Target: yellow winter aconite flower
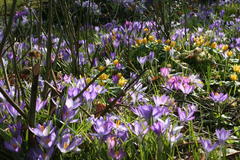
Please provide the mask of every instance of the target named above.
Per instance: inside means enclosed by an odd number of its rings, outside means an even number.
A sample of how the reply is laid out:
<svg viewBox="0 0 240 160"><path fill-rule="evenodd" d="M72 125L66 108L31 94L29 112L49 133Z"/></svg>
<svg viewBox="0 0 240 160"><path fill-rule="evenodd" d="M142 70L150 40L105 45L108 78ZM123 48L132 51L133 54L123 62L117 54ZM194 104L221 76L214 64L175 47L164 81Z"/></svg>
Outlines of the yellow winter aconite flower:
<svg viewBox="0 0 240 160"><path fill-rule="evenodd" d="M86 78L86 83L90 83L91 82L91 78Z"/></svg>
<svg viewBox="0 0 240 160"><path fill-rule="evenodd" d="M196 45L199 46L203 45L205 40L204 40L203 36L201 36L194 39Z"/></svg>
<svg viewBox="0 0 240 160"><path fill-rule="evenodd" d="M143 40L143 43L146 44L147 44L147 41L148 43L146 36Z"/></svg>
<svg viewBox="0 0 240 160"><path fill-rule="evenodd" d="M122 73L117 73L118 78L121 78L122 77Z"/></svg>
<svg viewBox="0 0 240 160"><path fill-rule="evenodd" d="M159 39L154 41L157 43L159 43L163 42Z"/></svg>
<svg viewBox="0 0 240 160"><path fill-rule="evenodd" d="M103 66L99 66L98 69L100 71L102 71L106 68Z"/></svg>
<svg viewBox="0 0 240 160"><path fill-rule="evenodd" d="M149 29L148 28L144 28L144 32L149 32Z"/></svg>
<svg viewBox="0 0 240 160"><path fill-rule="evenodd" d="M233 71L236 72L240 73L240 65L234 65L233 67Z"/></svg>
<svg viewBox="0 0 240 160"><path fill-rule="evenodd" d="M168 39L164 42L167 44L170 44L171 42L172 41Z"/></svg>
<svg viewBox="0 0 240 160"><path fill-rule="evenodd" d="M121 77L118 82L119 87L120 86L124 86L127 82L127 80L123 77Z"/></svg>
<svg viewBox="0 0 240 160"><path fill-rule="evenodd" d="M171 47L167 45L165 46L164 47L164 51L168 52L169 50L170 52Z"/></svg>
<svg viewBox="0 0 240 160"><path fill-rule="evenodd" d="M229 48L228 45L223 45L222 48L223 51L229 50L227 49Z"/></svg>
<svg viewBox="0 0 240 160"><path fill-rule="evenodd" d="M141 45L143 42L143 40L141 39L136 39L136 43L139 45Z"/></svg>
<svg viewBox="0 0 240 160"><path fill-rule="evenodd" d="M237 73L236 75L235 73L230 75L230 79L233 81L237 81L238 79Z"/></svg>
<svg viewBox="0 0 240 160"><path fill-rule="evenodd" d="M217 49L217 44L218 43L214 42L211 44L211 48L215 49L216 47Z"/></svg>
<svg viewBox="0 0 240 160"><path fill-rule="evenodd" d="M100 75L99 78L99 79L104 80L105 80L109 78L109 75L108 75L104 73Z"/></svg>
<svg viewBox="0 0 240 160"><path fill-rule="evenodd" d="M118 58L117 60L116 58L113 62L114 66L115 65L119 64Z"/></svg>
<svg viewBox="0 0 240 160"><path fill-rule="evenodd" d="M170 46L171 47L175 47L176 45L176 41L171 41Z"/></svg>
<svg viewBox="0 0 240 160"><path fill-rule="evenodd" d="M229 55L229 57L233 55L233 52L232 51L227 51L226 53L228 57Z"/></svg>
<svg viewBox="0 0 240 160"><path fill-rule="evenodd" d="M154 41L155 40L154 36L149 35L151 36L148 37L149 41Z"/></svg>

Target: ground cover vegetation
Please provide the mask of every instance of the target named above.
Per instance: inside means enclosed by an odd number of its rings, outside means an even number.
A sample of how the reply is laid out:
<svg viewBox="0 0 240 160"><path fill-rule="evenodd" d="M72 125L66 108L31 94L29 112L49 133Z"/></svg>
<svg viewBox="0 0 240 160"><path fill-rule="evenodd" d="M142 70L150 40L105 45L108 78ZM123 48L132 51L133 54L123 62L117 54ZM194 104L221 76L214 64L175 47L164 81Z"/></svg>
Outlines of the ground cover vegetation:
<svg viewBox="0 0 240 160"><path fill-rule="evenodd" d="M0 36L0 159L20 160L25 159L33 160L66 159L96 159L100 160L111 159L171 160L180 159L199 160L240 159L240 88L240 4L239 0L192 1L180 0L108 0L104 1L96 0L57 0L13 1L1 0Z"/></svg>

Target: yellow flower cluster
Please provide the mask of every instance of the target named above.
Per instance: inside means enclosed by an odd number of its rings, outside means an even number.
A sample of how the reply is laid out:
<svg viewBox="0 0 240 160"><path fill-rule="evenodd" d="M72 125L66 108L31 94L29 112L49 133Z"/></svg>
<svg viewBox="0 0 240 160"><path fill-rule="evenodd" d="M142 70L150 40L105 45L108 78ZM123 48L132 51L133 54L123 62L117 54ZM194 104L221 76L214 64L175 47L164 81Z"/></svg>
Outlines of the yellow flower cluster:
<svg viewBox="0 0 240 160"><path fill-rule="evenodd" d="M103 66L99 66L98 69L100 71L102 71L106 68Z"/></svg>
<svg viewBox="0 0 240 160"><path fill-rule="evenodd" d="M165 41L165 44L168 44L164 46L163 50L167 52L171 50L172 47L173 49L176 45L176 41L172 41L168 39L168 40Z"/></svg>
<svg viewBox="0 0 240 160"><path fill-rule="evenodd" d="M237 81L238 79L238 75L235 73L232 74L228 77L233 81ZM240 65L235 65L232 67L234 72L240 73Z"/></svg>
<svg viewBox="0 0 240 160"><path fill-rule="evenodd" d="M217 44L218 43L214 42L211 44L211 48L216 49L217 48Z"/></svg>
<svg viewBox="0 0 240 160"><path fill-rule="evenodd" d="M230 79L233 81L237 81L238 79L238 77L236 73L234 73L230 75Z"/></svg>
<svg viewBox="0 0 240 160"><path fill-rule="evenodd" d="M113 62L114 65L118 65L119 64L119 60L117 59L116 58Z"/></svg>
<svg viewBox="0 0 240 160"><path fill-rule="evenodd" d="M99 78L101 80L105 80L109 78L109 75L108 75L104 73L100 75Z"/></svg>
<svg viewBox="0 0 240 160"><path fill-rule="evenodd" d="M222 48L223 51L227 51L229 47L227 46L229 45L223 45Z"/></svg>
<svg viewBox="0 0 240 160"><path fill-rule="evenodd" d="M127 82L127 81L123 76L119 79L118 84L120 86L124 86Z"/></svg>
<svg viewBox="0 0 240 160"><path fill-rule="evenodd" d="M233 71L236 72L240 73L240 65L234 65L233 67Z"/></svg>
<svg viewBox="0 0 240 160"><path fill-rule="evenodd" d="M205 41L203 37L204 36L202 36L194 38L195 44L198 46L202 46L203 45Z"/></svg>
<svg viewBox="0 0 240 160"><path fill-rule="evenodd" d="M233 52L229 50L227 52L226 50L226 55L229 57L233 55Z"/></svg>

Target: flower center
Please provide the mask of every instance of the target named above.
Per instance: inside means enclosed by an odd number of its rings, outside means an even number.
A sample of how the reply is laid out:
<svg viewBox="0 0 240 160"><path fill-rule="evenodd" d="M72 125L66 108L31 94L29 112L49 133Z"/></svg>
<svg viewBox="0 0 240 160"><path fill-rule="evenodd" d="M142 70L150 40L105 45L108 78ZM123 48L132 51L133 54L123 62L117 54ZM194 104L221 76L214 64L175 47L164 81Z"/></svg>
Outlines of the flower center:
<svg viewBox="0 0 240 160"><path fill-rule="evenodd" d="M15 150L17 148L17 144L12 144L12 146Z"/></svg>
<svg viewBox="0 0 240 160"><path fill-rule="evenodd" d="M40 125L40 130L43 131L44 131L45 127L42 125Z"/></svg>
<svg viewBox="0 0 240 160"><path fill-rule="evenodd" d="M64 142L64 146L63 146L65 150L69 145L67 142Z"/></svg>

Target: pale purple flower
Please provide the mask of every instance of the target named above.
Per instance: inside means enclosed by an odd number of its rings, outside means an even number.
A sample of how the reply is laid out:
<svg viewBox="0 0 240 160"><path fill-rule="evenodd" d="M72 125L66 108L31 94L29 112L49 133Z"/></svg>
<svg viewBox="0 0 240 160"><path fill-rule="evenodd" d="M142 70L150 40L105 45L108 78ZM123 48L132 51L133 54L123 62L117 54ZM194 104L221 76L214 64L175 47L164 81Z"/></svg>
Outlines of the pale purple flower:
<svg viewBox="0 0 240 160"><path fill-rule="evenodd" d="M66 73L63 78L64 82L69 83L71 82L71 75L68 76Z"/></svg>
<svg viewBox="0 0 240 160"><path fill-rule="evenodd" d="M159 96L153 96L153 100L155 104L155 106L157 106L166 105L169 99L169 96L168 96L164 94L165 95Z"/></svg>
<svg viewBox="0 0 240 160"><path fill-rule="evenodd" d="M164 67L160 69L160 74L164 77L168 77L168 76L170 73L171 69L169 68Z"/></svg>
<svg viewBox="0 0 240 160"><path fill-rule="evenodd" d="M115 149L110 149L108 153L108 155L114 159L119 160L124 158L125 154L125 152L121 149L118 151L113 150Z"/></svg>
<svg viewBox="0 0 240 160"><path fill-rule="evenodd" d="M54 147L49 148L45 153L41 148L37 147L38 148L34 147L36 148L31 148L28 154L28 159L35 160L50 160L51 157L54 151Z"/></svg>
<svg viewBox="0 0 240 160"><path fill-rule="evenodd" d="M167 130L170 125L170 118L168 118L164 121L160 119L159 118L158 122L155 122L151 127L151 128L158 136L164 134L166 130Z"/></svg>
<svg viewBox="0 0 240 160"><path fill-rule="evenodd" d="M59 142L57 144L58 149L63 153L65 153L69 152L73 150L76 150L77 152L78 148L77 147L82 143L83 139L81 136L75 136L69 133L69 130L65 130L60 138L61 138Z"/></svg>
<svg viewBox="0 0 240 160"><path fill-rule="evenodd" d="M131 131L137 136L141 136L145 135L148 131L149 130L148 125L146 121L142 122L137 121L133 122L130 126Z"/></svg>
<svg viewBox="0 0 240 160"><path fill-rule="evenodd" d="M221 93L215 92L216 93L212 92L210 94L210 98L215 102L223 102L228 98L228 94Z"/></svg>
<svg viewBox="0 0 240 160"><path fill-rule="evenodd" d="M181 133L180 132L183 127L184 126L177 126L173 127L171 124L168 134L168 140L170 141L171 145L174 143L176 143L179 139L183 137L183 134Z"/></svg>
<svg viewBox="0 0 240 160"><path fill-rule="evenodd" d="M113 122L105 120L101 117L95 121L93 127L96 132L97 133L92 135L96 135L96 136L101 138L102 137L107 135L110 134L113 128Z"/></svg>
<svg viewBox="0 0 240 160"><path fill-rule="evenodd" d="M37 98L36 103L36 111L38 112L47 104L47 100L43 101L42 102L41 98Z"/></svg>
<svg viewBox="0 0 240 160"><path fill-rule="evenodd" d="M216 143L212 144L210 140L205 140L201 138L200 141L200 142L202 145L204 150L209 153L210 152L214 150L217 146L219 144Z"/></svg>
<svg viewBox="0 0 240 160"><path fill-rule="evenodd" d="M22 138L19 134L16 138L14 137L8 141L5 141L4 144L5 148L13 152L19 152L21 147L22 142Z"/></svg>
<svg viewBox="0 0 240 160"><path fill-rule="evenodd" d="M52 121L47 121L49 122L44 122L43 125L39 124L37 124L36 128L33 128L29 127L30 131L36 135L36 136L43 137L50 135L55 129L55 127L53 127Z"/></svg>
<svg viewBox="0 0 240 160"><path fill-rule="evenodd" d="M151 51L148 56L148 60L152 63L152 62L154 59L155 55L153 51Z"/></svg>
<svg viewBox="0 0 240 160"><path fill-rule="evenodd" d="M53 132L51 134L45 137L37 137L37 139L39 143L40 145L41 143L41 146L47 149L48 149L55 145L56 139L56 134L57 133Z"/></svg>
<svg viewBox="0 0 240 160"><path fill-rule="evenodd" d="M149 57L146 56L142 57L137 57L137 60L141 65L142 66L147 62L148 58Z"/></svg>
<svg viewBox="0 0 240 160"><path fill-rule="evenodd" d="M123 141L127 140L128 136L128 129L123 122L122 124L120 120L117 120L116 123L113 123L113 128L115 131L115 135Z"/></svg>
<svg viewBox="0 0 240 160"><path fill-rule="evenodd" d="M155 120L163 116L163 115L167 115L171 112L170 111L167 107L163 106L161 107L153 107L153 110L152 115L154 120Z"/></svg>
<svg viewBox="0 0 240 160"><path fill-rule="evenodd" d="M144 118L148 121L151 117L152 116L153 108L151 105L143 105L141 106L137 107L139 108L132 108L132 111L137 115Z"/></svg>
<svg viewBox="0 0 240 160"><path fill-rule="evenodd" d="M110 135L112 136L108 136L106 141L108 148L109 149L113 149L117 143L116 140L117 137L115 136Z"/></svg>
<svg viewBox="0 0 240 160"><path fill-rule="evenodd" d="M8 127L11 133L14 137L16 137L21 134L22 127L22 123L21 122L17 122L17 123L10 125Z"/></svg>
<svg viewBox="0 0 240 160"><path fill-rule="evenodd" d="M75 122L79 120L75 119L73 121L73 119L78 112L80 110L77 109L69 108L66 106L64 106L62 110L62 120L66 122L74 123Z"/></svg>
<svg viewBox="0 0 240 160"><path fill-rule="evenodd" d="M218 139L219 143L220 144L224 144L224 143L229 137L231 133L229 130L225 130L223 127L221 130L217 129L216 131L216 135Z"/></svg>
<svg viewBox="0 0 240 160"><path fill-rule="evenodd" d="M68 96L71 97L77 96L80 91L80 89L75 87L69 87L68 90Z"/></svg>
<svg viewBox="0 0 240 160"><path fill-rule="evenodd" d="M195 87L191 85L184 83L186 84L181 84L179 85L179 89L185 94L190 94L192 92L194 92L192 91L196 88Z"/></svg>
<svg viewBox="0 0 240 160"><path fill-rule="evenodd" d="M67 98L65 104L65 106L69 109L74 109L78 108L81 104L81 103L75 100L75 101L71 98Z"/></svg>
<svg viewBox="0 0 240 160"><path fill-rule="evenodd" d="M195 118L194 115L195 111L196 113L196 109L195 109L190 106L189 106L188 110L188 114L187 112L182 110L182 109L178 107L178 115L181 122L187 122L194 119Z"/></svg>
<svg viewBox="0 0 240 160"><path fill-rule="evenodd" d="M89 44L88 47L88 53L91 54L94 52L95 52L95 45L93 44Z"/></svg>

